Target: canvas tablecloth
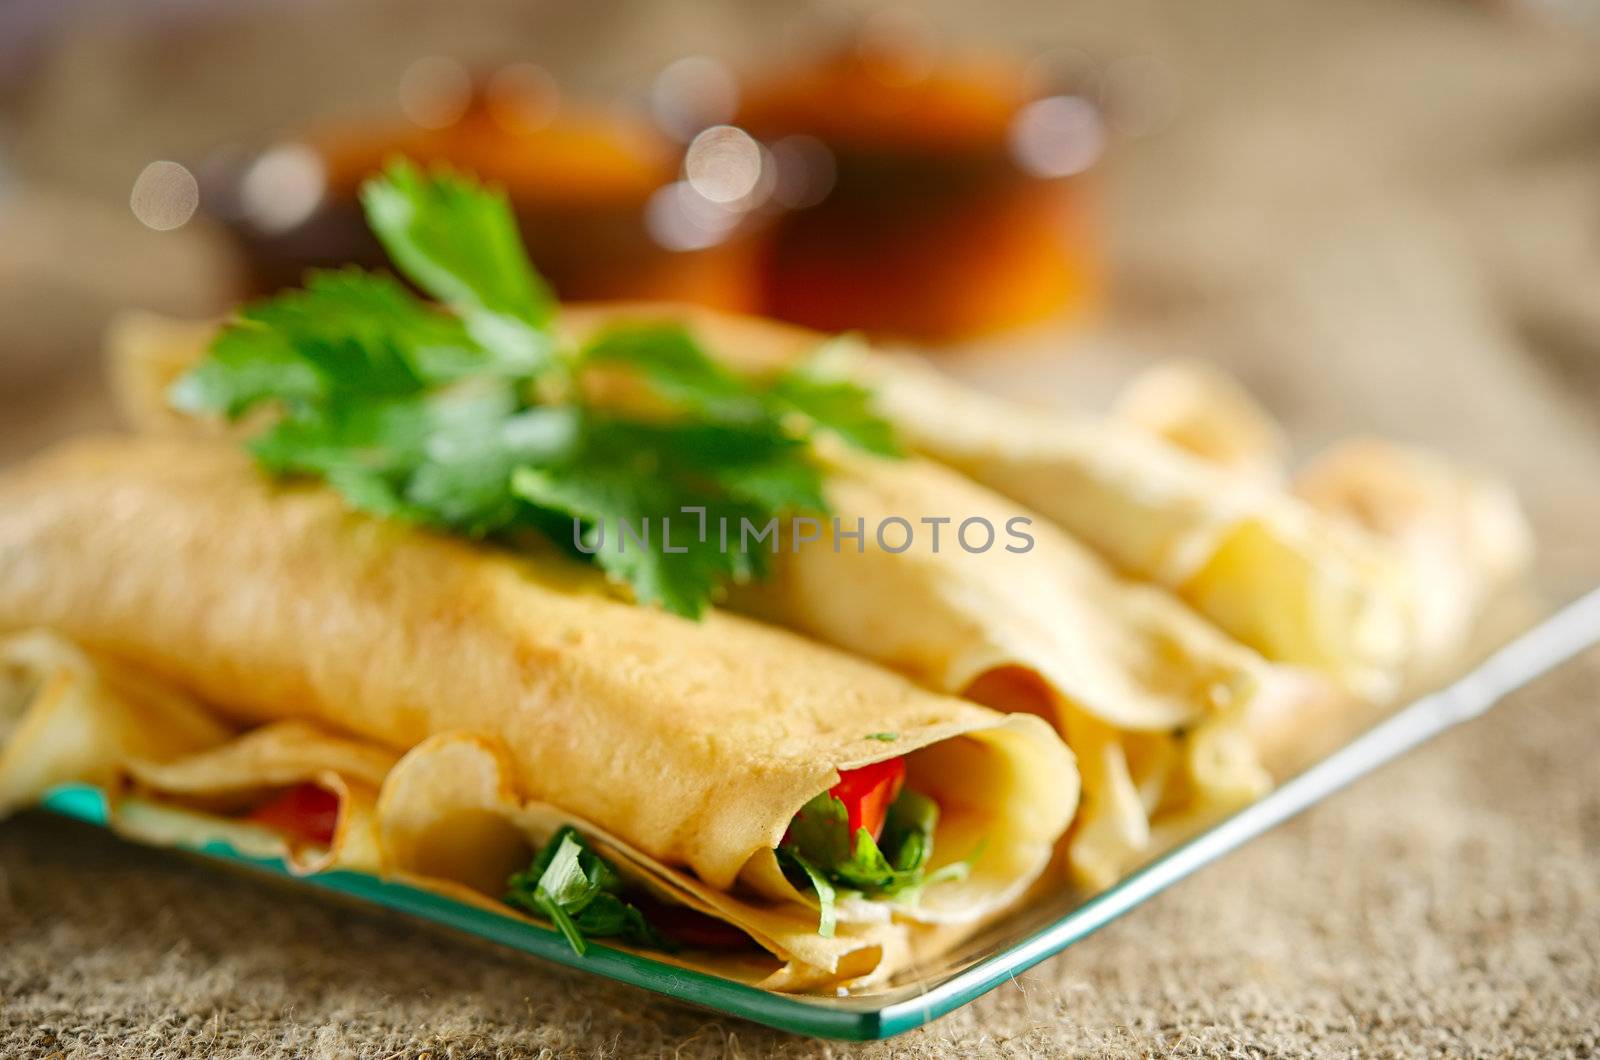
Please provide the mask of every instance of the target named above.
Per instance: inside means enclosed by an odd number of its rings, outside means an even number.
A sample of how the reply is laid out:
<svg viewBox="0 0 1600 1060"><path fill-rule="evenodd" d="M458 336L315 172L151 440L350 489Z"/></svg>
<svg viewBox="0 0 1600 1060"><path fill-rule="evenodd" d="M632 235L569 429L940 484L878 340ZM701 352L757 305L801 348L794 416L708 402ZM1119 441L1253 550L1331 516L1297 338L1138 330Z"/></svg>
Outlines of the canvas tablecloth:
<svg viewBox="0 0 1600 1060"><path fill-rule="evenodd" d="M882 1044L812 1042L671 1004L645 994L112 839L98 831L34 813L0 825L0 1057L1093 1056L1593 1056L1600 1044L1600 655L1594 654L1207 869L1075 947L928 1028ZM1569 597L1600 574L1600 175L1600 44L1571 24L1539 24L1453 3L1008 3L928 6L947 26L973 22L1022 46L1076 43L1102 56L1152 55L1165 65L1168 112L1159 131L1120 144L1105 177L1117 300L1093 337L1022 336L950 363L994 388L1070 404L1094 401L1110 378L1165 353L1198 353L1228 362L1289 421L1302 451L1356 428L1433 441L1514 475L1539 528L1542 589ZM140 165L223 123L173 115L162 92L176 55L113 26L85 29L13 98L24 199L0 200L0 337L10 356L81 348L105 311L131 300L203 312L220 276L203 235L137 233L115 203ZM0 401L0 460L107 417L89 358L17 371ZM589 26L644 56L708 46L696 35L737 20L730 6L597 4ZM51 210L82 239L131 249L151 275L103 262L75 278L50 225ZM408 33L470 45L468 7L396 2ZM191 95L215 95L237 121L255 98L214 61L183 52ZM127 97L112 101L85 74L111 70ZM759 25L784 8L730 5Z"/></svg>

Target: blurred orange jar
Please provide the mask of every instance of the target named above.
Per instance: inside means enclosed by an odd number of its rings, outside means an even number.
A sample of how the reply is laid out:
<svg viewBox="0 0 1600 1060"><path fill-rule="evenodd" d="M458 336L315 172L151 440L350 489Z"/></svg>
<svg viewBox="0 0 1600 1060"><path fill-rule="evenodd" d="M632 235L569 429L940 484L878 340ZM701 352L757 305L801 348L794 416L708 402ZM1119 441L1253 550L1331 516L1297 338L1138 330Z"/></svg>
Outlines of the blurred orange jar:
<svg viewBox="0 0 1600 1060"><path fill-rule="evenodd" d="M1076 96L1035 96L1014 63L923 64L921 57L860 49L747 88L738 122L780 156L813 156L813 166L831 170L831 189L779 219L771 236L762 280L764 308L772 315L824 330L859 329L923 340L950 340L1083 313L1098 303L1102 280L1090 209L1090 172L1104 142L1094 105Z"/></svg>
<svg viewBox="0 0 1600 1060"><path fill-rule="evenodd" d="M361 182L393 157L404 156L424 164L441 163L506 187L534 263L563 299L679 299L745 312L758 308L758 250L749 224L726 228L692 246L672 245L650 221L662 194L672 190L683 151L648 125L617 114L562 107L552 114L538 110L533 100L496 93L494 80L476 90L464 110L441 127L355 127L315 132L299 142L281 144L238 164L215 167L206 197L240 242L258 293L299 284L307 267L382 266L385 257L363 221L357 194Z"/></svg>

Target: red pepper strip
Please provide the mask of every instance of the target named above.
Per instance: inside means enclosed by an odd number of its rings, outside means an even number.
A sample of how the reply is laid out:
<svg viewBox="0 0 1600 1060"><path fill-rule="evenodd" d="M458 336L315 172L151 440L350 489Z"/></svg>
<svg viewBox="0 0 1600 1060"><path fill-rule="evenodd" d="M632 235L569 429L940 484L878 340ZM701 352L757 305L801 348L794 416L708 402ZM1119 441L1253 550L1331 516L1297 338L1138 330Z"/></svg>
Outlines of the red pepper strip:
<svg viewBox="0 0 1600 1060"><path fill-rule="evenodd" d="M829 790L844 806L847 814L849 834L853 838L861 828L866 828L875 840L879 838L888 809L903 788L906 771L904 758L900 757L840 772L840 781Z"/></svg>
<svg viewBox="0 0 1600 1060"><path fill-rule="evenodd" d="M245 819L297 838L326 846L333 844L340 806L337 794L313 783L306 782L290 787L249 812Z"/></svg>
<svg viewBox="0 0 1600 1060"><path fill-rule="evenodd" d="M671 904L642 896L635 896L628 899L643 912L648 923L664 935L686 948L720 952L734 952L757 948L756 944L745 932L731 924L682 905Z"/></svg>

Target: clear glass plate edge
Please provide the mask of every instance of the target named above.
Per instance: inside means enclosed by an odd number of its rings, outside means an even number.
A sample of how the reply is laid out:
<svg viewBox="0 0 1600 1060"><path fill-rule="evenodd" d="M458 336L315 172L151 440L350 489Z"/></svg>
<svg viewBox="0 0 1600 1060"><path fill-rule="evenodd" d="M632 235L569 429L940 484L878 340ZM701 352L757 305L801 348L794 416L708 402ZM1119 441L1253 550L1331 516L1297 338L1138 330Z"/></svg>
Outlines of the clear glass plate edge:
<svg viewBox="0 0 1600 1060"><path fill-rule="evenodd" d="M907 999L879 995L821 998L777 994L601 945L584 957L571 952L558 932L457 903L413 888L347 870L296 877L281 860L243 855L222 842L186 849L203 857L311 885L585 971L782 1030L836 1039L865 1040L892 1037L941 1017L1070 946L1200 868L1312 806L1347 785L1453 727L1484 713L1507 695L1600 642L1600 589L1593 589L1505 645L1459 679L1414 700L1253 803L1169 851L1037 931L976 961ZM104 827L111 821L103 792L77 784L55 788L41 800L41 809Z"/></svg>

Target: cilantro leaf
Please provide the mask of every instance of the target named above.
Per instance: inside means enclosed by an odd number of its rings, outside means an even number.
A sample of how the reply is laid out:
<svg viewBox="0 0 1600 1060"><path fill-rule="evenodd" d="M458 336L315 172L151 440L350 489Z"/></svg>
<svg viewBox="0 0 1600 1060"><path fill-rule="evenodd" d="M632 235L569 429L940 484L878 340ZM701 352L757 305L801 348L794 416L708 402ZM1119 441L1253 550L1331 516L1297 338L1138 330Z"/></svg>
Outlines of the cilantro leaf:
<svg viewBox="0 0 1600 1060"><path fill-rule="evenodd" d="M819 917L818 934L824 937L832 937L836 930L836 911L837 893L825 872L790 846L784 846L777 851L780 862L792 867L809 882L817 898L819 906Z"/></svg>
<svg viewBox="0 0 1600 1060"><path fill-rule="evenodd" d="M236 322L224 328L214 340L207 357L176 382L169 392L169 402L178 410L190 413L218 412L233 420L266 400L283 400L295 406L322 396L326 388L320 374L302 358L286 337L270 328L249 322Z"/></svg>
<svg viewBox="0 0 1600 1060"><path fill-rule="evenodd" d="M785 844L814 864L830 868L849 859L854 851L848 829L848 813L842 801L826 791L811 799L796 814L787 833Z"/></svg>
<svg viewBox="0 0 1600 1060"><path fill-rule="evenodd" d="M576 349L557 344L552 296L524 254L505 194L465 177L399 162L362 188L369 222L404 275L443 304L427 304L389 275L352 269L311 273L304 288L249 306L216 337L206 357L170 389L174 407L237 419L257 409L269 413L246 443L264 469L276 474L320 476L356 510L518 546L533 532L573 547L646 602L689 617L701 614L723 584L765 575L778 540L776 521L793 513L827 514L822 467L811 446L816 432L827 431L875 451L888 451L887 427L872 417L865 392L804 366L771 382L731 372L679 324L646 322L612 326ZM624 372L657 401L648 416L609 407L578 378L587 369Z"/></svg>
<svg viewBox="0 0 1600 1060"><path fill-rule="evenodd" d="M579 440L567 462L517 468L511 490L529 504L576 518L582 522L580 548L613 577L632 586L638 599L687 617L701 615L714 587L729 580L742 581L765 574L777 536L756 537L779 512L825 509L819 469L811 462L807 446L766 424L642 423L599 414L586 414Z"/></svg>
<svg viewBox="0 0 1600 1060"><path fill-rule="evenodd" d="M363 393L408 393L428 384L444 382L496 367L469 335L459 319L416 300L393 277L351 268L315 271L308 275L306 287L244 309L241 317L280 334L332 384L344 390Z"/></svg>
<svg viewBox="0 0 1600 1060"><path fill-rule="evenodd" d="M505 903L548 918L578 954L585 955L589 938L616 937L637 945L669 950L674 946L651 927L641 911L622 897L626 886L614 867L590 848L579 832L569 826L561 829L538 851L529 868L508 878Z"/></svg>
<svg viewBox="0 0 1600 1060"><path fill-rule="evenodd" d="M672 323L622 323L604 329L586 344L580 354L580 363L586 366L607 365L632 368L652 390L664 399L717 420L748 421L762 416L762 395L754 386L711 358L683 325Z"/></svg>
<svg viewBox="0 0 1600 1060"><path fill-rule="evenodd" d="M550 329L556 307L553 294L528 261L510 205L505 195L488 191L473 180L437 168L428 175L412 163L398 160L360 190L367 221L398 268L417 286L457 312L476 341L502 359L531 373L551 362L553 345Z"/></svg>
<svg viewBox="0 0 1600 1060"><path fill-rule="evenodd" d="M564 468L519 467L513 474L512 489L519 497L542 508L558 511L581 521L581 549L612 577L631 586L640 603L656 604L673 613L697 619L708 604L710 587L754 572L759 562L748 557L734 538L727 549L703 546L693 538L699 523L680 512L678 504L705 508L713 521L722 517L737 525L741 509L721 502L713 495L672 490L659 479L624 469L587 466ZM663 530L670 531L671 541L663 541ZM668 545L683 552L668 552Z"/></svg>
<svg viewBox="0 0 1600 1060"><path fill-rule="evenodd" d="M375 472L401 473L422 456L426 435L426 406L413 400L378 397L370 399L350 398L322 406L291 411L248 444L265 467L277 473L326 474L341 468L357 468Z"/></svg>
<svg viewBox="0 0 1600 1060"><path fill-rule="evenodd" d="M820 428L833 433L856 448L886 457L899 457L905 455L890 424L873 410L870 390L847 380L830 378L813 362L807 361L787 371L772 383L771 399L778 407L803 415Z"/></svg>
<svg viewBox="0 0 1600 1060"><path fill-rule="evenodd" d="M415 467L406 489L406 501L426 513L430 522L478 537L513 526L520 514L520 505L510 483L517 466L565 458L577 443L578 417L571 407L555 406L520 409L509 390L496 388L479 393L457 394L435 404L423 455Z"/></svg>
<svg viewBox="0 0 1600 1060"><path fill-rule="evenodd" d="M775 420L797 414L813 425L836 434L854 447L892 458L903 454L890 424L872 408L872 393L854 382L835 376L819 355L794 366L763 387L741 377L714 359L684 326L673 322L616 324L602 331L583 349L582 363L620 365L633 368L660 397L679 402L717 419L732 421L755 419L764 412Z"/></svg>

